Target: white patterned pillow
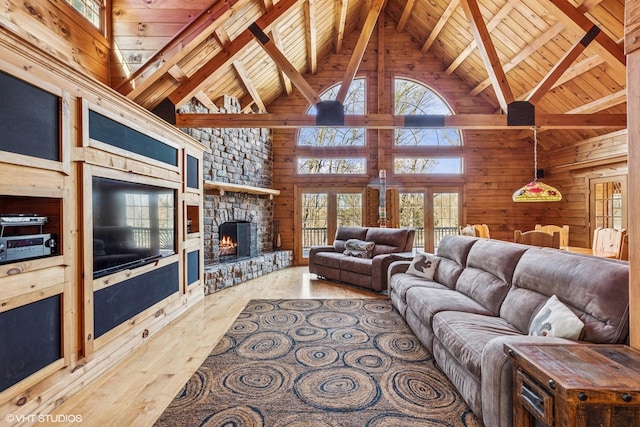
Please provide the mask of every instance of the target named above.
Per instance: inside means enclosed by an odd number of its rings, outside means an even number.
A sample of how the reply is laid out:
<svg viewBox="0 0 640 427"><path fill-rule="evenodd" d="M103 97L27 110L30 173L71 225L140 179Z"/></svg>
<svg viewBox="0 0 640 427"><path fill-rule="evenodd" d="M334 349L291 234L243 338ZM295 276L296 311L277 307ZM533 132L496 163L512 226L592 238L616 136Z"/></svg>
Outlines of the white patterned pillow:
<svg viewBox="0 0 640 427"><path fill-rule="evenodd" d="M348 239L345 243L345 249L343 253L345 255L363 258L372 258L373 250L376 242L370 242L364 241L357 239Z"/></svg>
<svg viewBox="0 0 640 427"><path fill-rule="evenodd" d="M573 312L553 295L543 306L532 321L529 330L529 335L534 336L545 336L558 337L577 340L581 334L584 324Z"/></svg>
<svg viewBox="0 0 640 427"><path fill-rule="evenodd" d="M434 255L421 253L417 253L411 263L406 272L411 274L431 280L433 280L440 259Z"/></svg>

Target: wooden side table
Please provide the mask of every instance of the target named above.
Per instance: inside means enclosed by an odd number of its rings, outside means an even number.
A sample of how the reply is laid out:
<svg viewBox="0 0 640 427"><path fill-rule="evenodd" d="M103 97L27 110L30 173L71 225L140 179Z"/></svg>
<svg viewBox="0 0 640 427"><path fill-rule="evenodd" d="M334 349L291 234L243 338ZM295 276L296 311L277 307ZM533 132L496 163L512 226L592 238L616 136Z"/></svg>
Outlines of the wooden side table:
<svg viewBox="0 0 640 427"><path fill-rule="evenodd" d="M549 426L580 427L640 427L640 351L624 345L584 344L563 344L531 345L505 344L504 349L513 359L513 427Z"/></svg>

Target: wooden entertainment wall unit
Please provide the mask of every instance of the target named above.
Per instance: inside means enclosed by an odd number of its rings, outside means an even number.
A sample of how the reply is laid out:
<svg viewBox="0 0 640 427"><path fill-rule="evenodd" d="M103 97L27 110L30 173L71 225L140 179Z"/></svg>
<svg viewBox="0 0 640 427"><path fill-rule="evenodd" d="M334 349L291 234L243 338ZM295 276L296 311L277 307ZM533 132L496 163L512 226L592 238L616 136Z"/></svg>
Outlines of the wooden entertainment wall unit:
<svg viewBox="0 0 640 427"><path fill-rule="evenodd" d="M203 145L114 91L0 27L0 216L11 219L2 230L0 257L0 418L44 415L114 365L204 297L203 264L203 219L200 214L203 202ZM34 215L47 221L31 224L27 220ZM134 228L139 234L131 238Z"/></svg>

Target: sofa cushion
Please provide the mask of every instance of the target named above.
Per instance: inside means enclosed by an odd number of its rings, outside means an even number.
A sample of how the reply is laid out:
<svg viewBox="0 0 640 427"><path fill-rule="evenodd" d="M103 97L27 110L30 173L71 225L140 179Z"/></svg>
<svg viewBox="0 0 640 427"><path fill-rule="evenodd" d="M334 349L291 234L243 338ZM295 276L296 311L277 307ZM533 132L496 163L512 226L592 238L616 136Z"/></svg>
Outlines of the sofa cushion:
<svg viewBox="0 0 640 427"><path fill-rule="evenodd" d="M376 243L372 242L369 242L357 239L348 239L345 243L345 249L343 252L344 255L357 257L364 258L372 258L373 249Z"/></svg>
<svg viewBox="0 0 640 427"><path fill-rule="evenodd" d="M551 295L557 295L559 299L573 311L584 324L581 340L597 343L623 343L628 336L629 326L629 266L627 262L584 255L574 254L555 249L545 248L529 248L519 261L513 276L513 288L509 291L499 315L516 326L525 333L528 333L530 322L535 314Z"/></svg>
<svg viewBox="0 0 640 427"><path fill-rule="evenodd" d="M557 296L553 295L538 312L533 319L529 328L529 335L534 336L543 336L558 337L576 340L578 339L583 328L584 324L570 309L559 301Z"/></svg>
<svg viewBox="0 0 640 427"><path fill-rule="evenodd" d="M334 247L336 251L342 253L345 249L346 240L353 239L366 240L366 236L368 229L367 227L340 226L339 226L336 231L336 235L334 239Z"/></svg>
<svg viewBox="0 0 640 427"><path fill-rule="evenodd" d="M430 254L422 253L417 253L408 268L406 272L410 274L430 280L434 279L435 274L440 258Z"/></svg>
<svg viewBox="0 0 640 427"><path fill-rule="evenodd" d="M447 289L439 289L423 287L413 287L407 291L406 298L407 304L415 314L419 317L421 321L427 325L431 325L433 317L438 313L444 311L448 311L465 312L486 315L492 315L489 311L481 305L472 299L456 291Z"/></svg>
<svg viewBox="0 0 640 427"><path fill-rule="evenodd" d="M463 367L479 381L481 377L481 367L483 350L489 341L499 336L522 335L520 331L501 318L492 316L454 311L443 311L434 316L432 324L435 337Z"/></svg>
<svg viewBox="0 0 640 427"><path fill-rule="evenodd" d="M340 269L344 271L349 271L370 276L371 274L372 259L368 258L363 258L347 256L343 256L340 260Z"/></svg>
<svg viewBox="0 0 640 427"><path fill-rule="evenodd" d="M382 254L396 253L405 251L405 246L407 242L409 231L408 229L392 228L377 228L373 227L368 229L364 240L376 243L373 252L374 256Z"/></svg>
<svg viewBox="0 0 640 427"><path fill-rule="evenodd" d="M456 290L472 298L484 306L494 315L498 315L502 304L510 288L514 270L519 260L528 248L526 246L505 242L483 239L478 239L470 249L467 259L467 266L461 274L456 284Z"/></svg>
<svg viewBox="0 0 640 427"><path fill-rule="evenodd" d="M408 273L398 273L391 276L389 287L393 293L397 294L401 299L401 300L406 302L406 294L407 290L413 287L422 287L440 289L448 289L447 287L433 280L427 280Z"/></svg>
<svg viewBox="0 0 640 427"><path fill-rule="evenodd" d="M346 257L341 253L335 252L320 252L315 255L314 259L314 263L319 266L323 266L332 268L339 269L341 260Z"/></svg>
<svg viewBox="0 0 640 427"><path fill-rule="evenodd" d="M454 261L460 266L465 267L467 262L468 255L471 248L479 239L470 237L453 235L447 235L442 237L438 245L437 251L437 255Z"/></svg>

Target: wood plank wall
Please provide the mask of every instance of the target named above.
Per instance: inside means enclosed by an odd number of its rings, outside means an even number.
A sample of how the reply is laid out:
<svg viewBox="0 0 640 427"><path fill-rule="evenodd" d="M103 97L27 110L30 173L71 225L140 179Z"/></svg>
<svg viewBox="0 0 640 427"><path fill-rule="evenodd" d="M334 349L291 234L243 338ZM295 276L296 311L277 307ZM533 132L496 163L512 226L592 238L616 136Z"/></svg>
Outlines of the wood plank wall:
<svg viewBox="0 0 640 427"><path fill-rule="evenodd" d="M463 151L465 173L463 177L444 180L440 178L394 176L391 172L391 131L367 131L367 147L353 149L352 154L367 157L368 167L367 176L301 176L296 174L297 156L317 154L314 150L296 146L297 131L277 129L273 131L274 187L282 191L277 198L274 215L280 221L283 249L295 250L295 237L299 232L296 220L296 194L300 189L316 187L336 188L360 186L364 188L378 184L378 169L387 169L387 188L421 189L428 185L450 186L463 186L463 204L461 223L488 223L493 238L512 240L514 229L532 229L536 223L544 221L546 209L540 204L514 204L511 199L512 192L533 179L533 146L531 142L516 139L522 131L463 131L464 145ZM476 97L468 95L472 88L456 76L446 76L442 62L431 54L421 54L419 44L405 33L397 33L392 23L385 23L384 29L373 36L356 76L365 76L368 80L367 90L368 112L391 113L393 107L391 83L394 76L411 78L426 84L441 94L457 114L493 113L496 109L480 96ZM304 76L313 88L321 92L342 80L358 35L347 38L340 54L332 54L318 65L317 74ZM290 96L283 96L268 107L270 113L305 112L308 107L306 100L296 91ZM375 225L376 211L366 213L368 225ZM299 254L294 252L294 258L297 263L304 263ZM378 44L383 45L382 54L378 56ZM368 206L378 206L369 200Z"/></svg>
<svg viewBox="0 0 640 427"><path fill-rule="evenodd" d="M591 234L589 226L589 179L623 175L627 175L628 171L626 155L628 150L627 131L623 130L598 137L588 139L572 146L560 149L555 149L543 153L541 165L545 170L545 177L544 182L559 189L563 195L563 200L559 203L548 203L546 215L550 223L558 225L570 225L570 246L590 247ZM558 219L562 219L562 224L558 223Z"/></svg>
<svg viewBox="0 0 640 427"><path fill-rule="evenodd" d="M0 24L51 54L68 65L95 78L104 84L109 84L109 67L111 51L110 44L103 34L63 0L58 2L51 2L44 0L7 0L3 12L0 16Z"/></svg>

